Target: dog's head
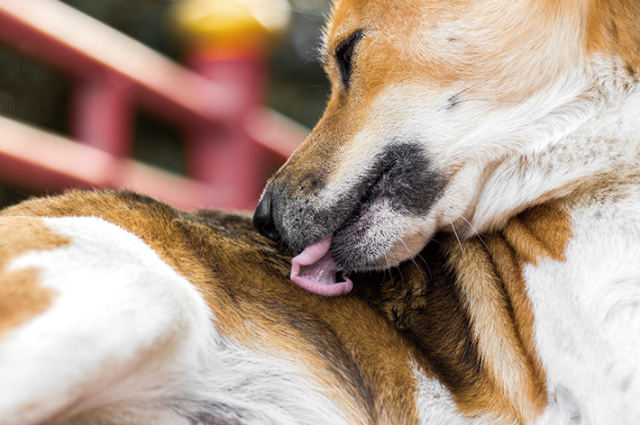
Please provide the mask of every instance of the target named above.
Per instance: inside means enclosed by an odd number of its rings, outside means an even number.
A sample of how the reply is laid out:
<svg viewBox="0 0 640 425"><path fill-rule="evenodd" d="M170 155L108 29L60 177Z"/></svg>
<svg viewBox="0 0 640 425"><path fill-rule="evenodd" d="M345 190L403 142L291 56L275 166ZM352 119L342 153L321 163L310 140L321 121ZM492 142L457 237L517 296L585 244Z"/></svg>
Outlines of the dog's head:
<svg viewBox="0 0 640 425"><path fill-rule="evenodd" d="M335 4L322 49L325 67L333 86L327 109L310 136L268 183L254 220L261 232L299 252L322 240L339 268L347 272L387 268L416 255L438 229L462 229L473 213L489 174L500 161L528 150L538 149L561 136L580 114L593 85L588 62L599 52L610 57L608 29L593 19L594 7L584 1L516 0L341 0Z"/></svg>

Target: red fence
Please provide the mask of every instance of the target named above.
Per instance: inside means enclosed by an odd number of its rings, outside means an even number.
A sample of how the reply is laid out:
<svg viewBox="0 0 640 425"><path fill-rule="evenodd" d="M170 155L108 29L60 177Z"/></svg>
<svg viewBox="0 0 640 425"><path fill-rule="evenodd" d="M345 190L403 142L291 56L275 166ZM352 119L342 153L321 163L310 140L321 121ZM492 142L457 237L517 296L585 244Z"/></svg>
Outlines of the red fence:
<svg viewBox="0 0 640 425"><path fill-rule="evenodd" d="M200 62L198 66L207 79L176 64L144 46L99 22L55 0L1 0L0 5L0 40L15 48L71 75L75 81L71 139L67 139L0 117L0 178L29 188L55 191L78 186L128 188L152 195L181 208L191 209L203 207L250 209L255 207L266 173L274 161L284 161L308 134L305 128L272 111L261 106L264 72L260 57L240 57ZM132 118L138 106L177 126L184 134L188 177L180 177L128 159L131 150Z"/></svg>

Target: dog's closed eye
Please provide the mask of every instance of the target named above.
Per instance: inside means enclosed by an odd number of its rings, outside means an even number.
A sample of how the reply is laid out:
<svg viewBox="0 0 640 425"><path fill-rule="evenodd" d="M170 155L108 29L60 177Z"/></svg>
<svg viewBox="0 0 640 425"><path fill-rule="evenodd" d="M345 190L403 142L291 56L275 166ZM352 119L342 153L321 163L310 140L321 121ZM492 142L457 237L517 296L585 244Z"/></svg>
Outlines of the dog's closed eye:
<svg viewBox="0 0 640 425"><path fill-rule="evenodd" d="M357 30L344 41L337 46L335 54L338 64L342 81L345 88L349 88L349 83L352 71L352 58L356 47L358 43L362 38L362 30Z"/></svg>

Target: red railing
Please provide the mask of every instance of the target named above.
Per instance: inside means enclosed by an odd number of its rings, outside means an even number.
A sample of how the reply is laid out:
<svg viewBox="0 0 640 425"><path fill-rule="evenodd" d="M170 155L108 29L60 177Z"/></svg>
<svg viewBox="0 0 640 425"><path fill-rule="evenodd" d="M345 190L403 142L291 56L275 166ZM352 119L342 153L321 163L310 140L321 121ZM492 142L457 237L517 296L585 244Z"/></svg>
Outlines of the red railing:
<svg viewBox="0 0 640 425"><path fill-rule="evenodd" d="M152 195L181 208L192 209L204 207L251 209L255 207L266 174L275 161L284 161L307 135L307 129L268 109L261 106L264 83L264 63L260 57L241 56L200 60L195 65L202 76L177 65L154 51L99 22L55 0L1 0L0 5L0 40L15 48L71 75L75 80L72 113L72 134L68 140L5 118L0 119L0 178L25 187L55 191L78 186L128 188ZM180 177L128 159L131 149L132 121L137 105L178 127L184 134L188 177Z"/></svg>

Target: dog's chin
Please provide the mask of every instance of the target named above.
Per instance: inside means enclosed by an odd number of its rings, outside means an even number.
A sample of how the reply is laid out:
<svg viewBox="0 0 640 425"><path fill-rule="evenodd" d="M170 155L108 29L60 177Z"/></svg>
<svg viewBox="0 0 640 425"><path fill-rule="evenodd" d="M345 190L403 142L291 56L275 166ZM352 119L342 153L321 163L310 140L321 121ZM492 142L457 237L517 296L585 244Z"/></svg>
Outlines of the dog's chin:
<svg viewBox="0 0 640 425"><path fill-rule="evenodd" d="M421 237L422 232L416 232L416 219L405 213L394 211L386 201L378 201L363 210L362 214L347 221L345 225L333 233L332 245L330 251L340 270L347 273L381 270L396 266L402 262L416 256L426 243L426 239Z"/></svg>

